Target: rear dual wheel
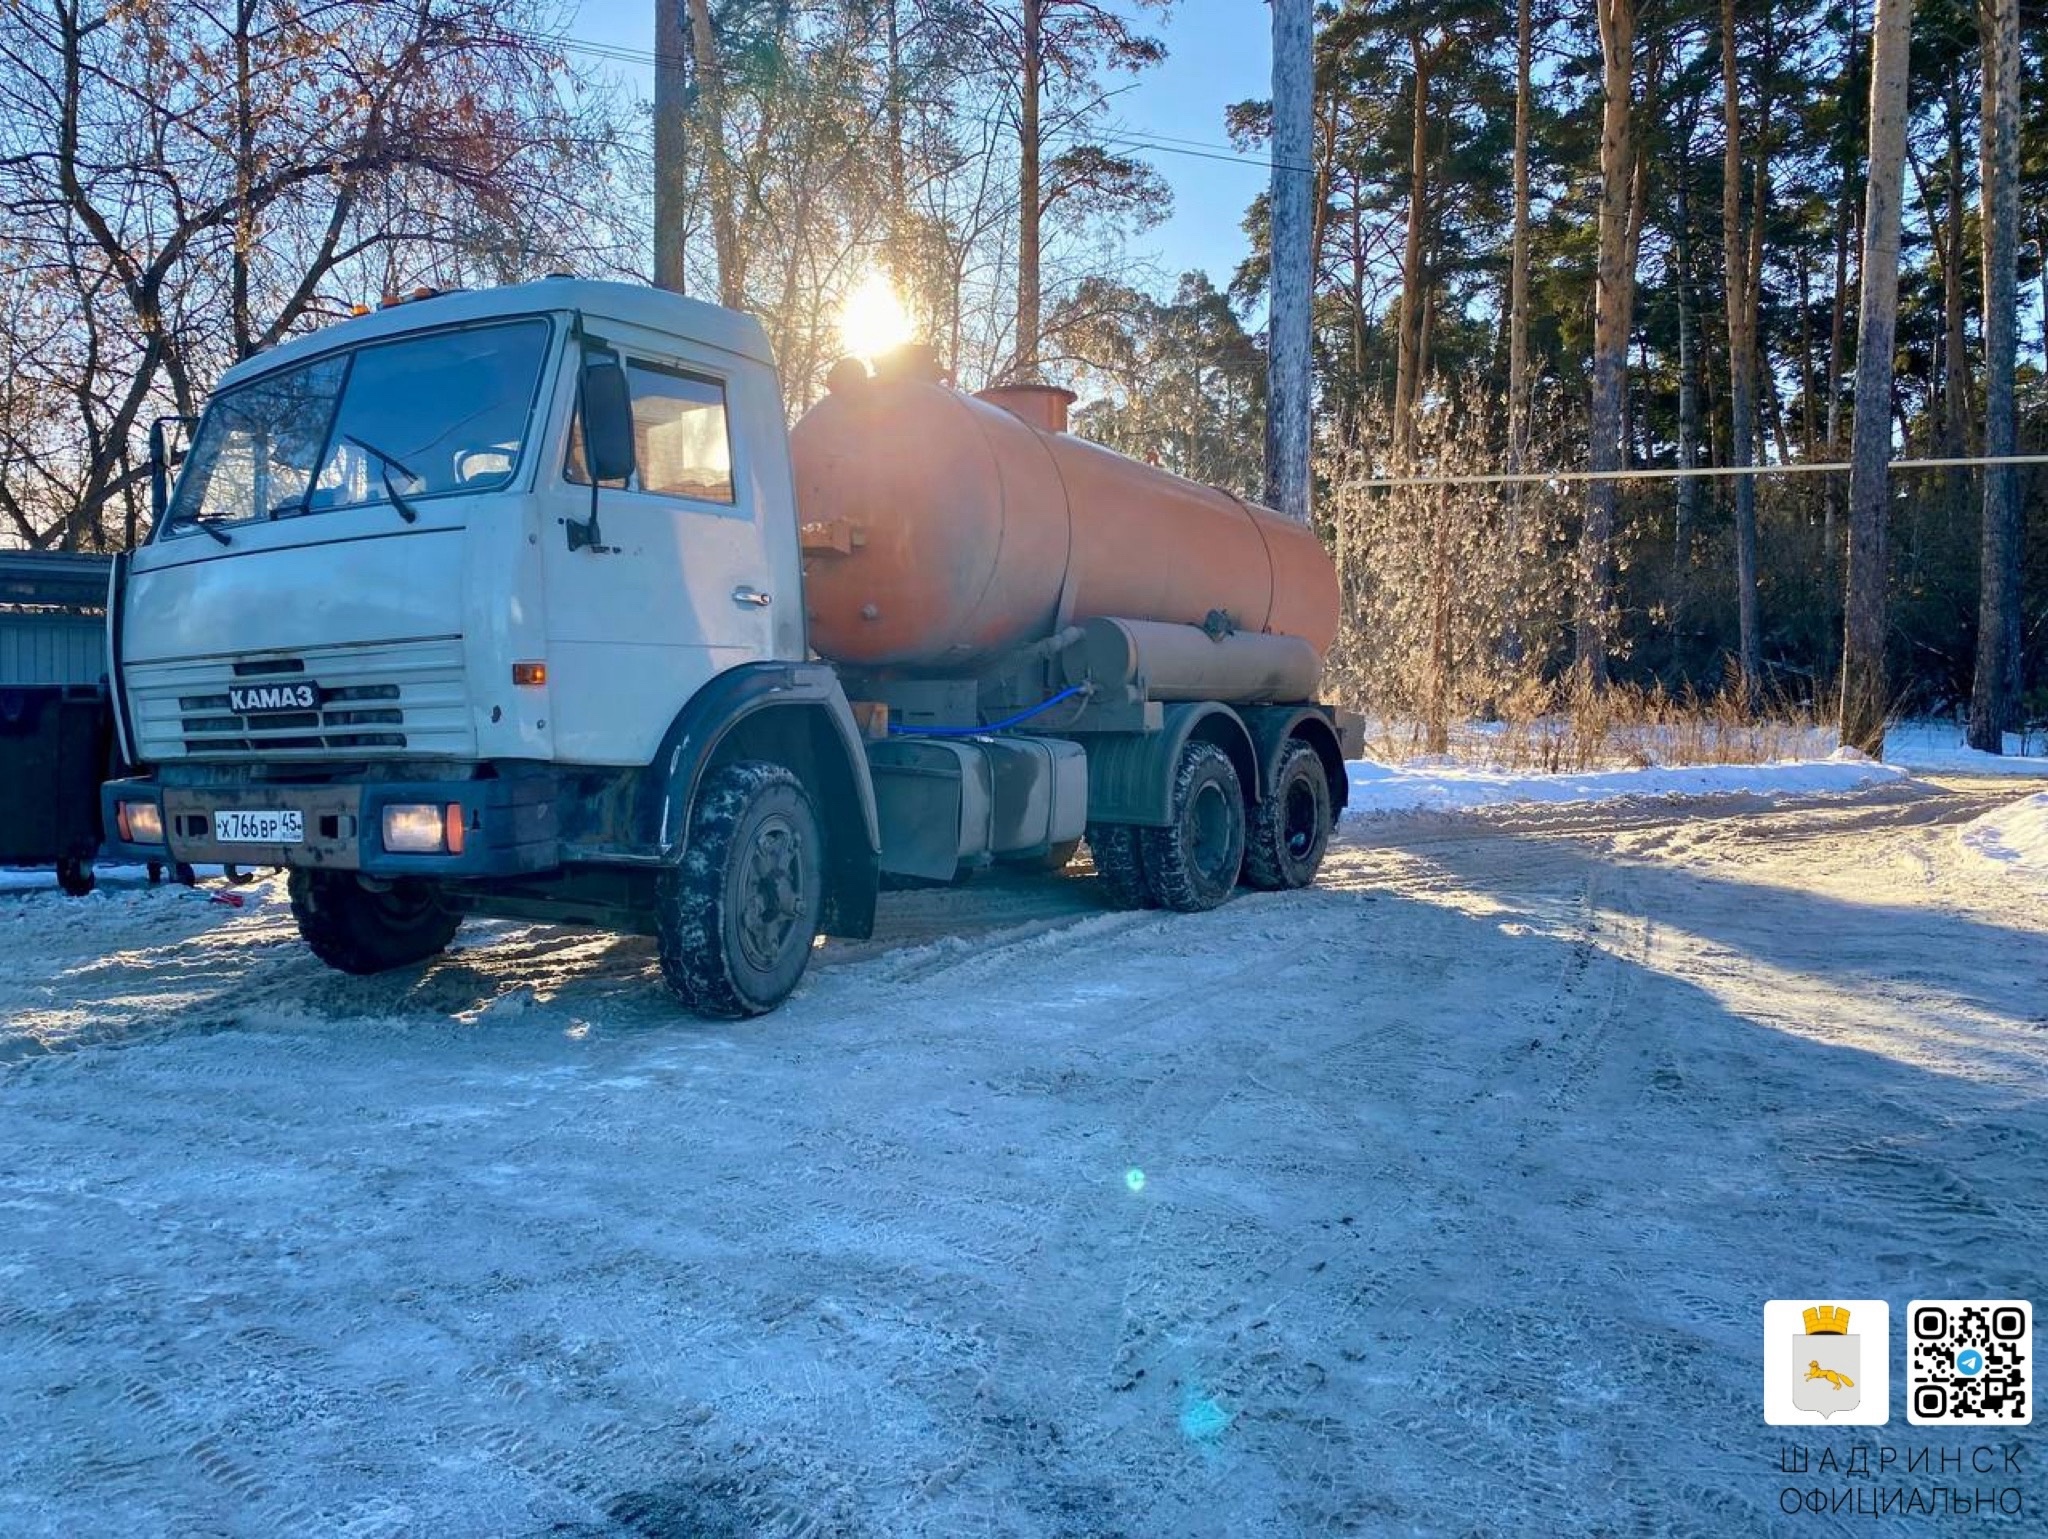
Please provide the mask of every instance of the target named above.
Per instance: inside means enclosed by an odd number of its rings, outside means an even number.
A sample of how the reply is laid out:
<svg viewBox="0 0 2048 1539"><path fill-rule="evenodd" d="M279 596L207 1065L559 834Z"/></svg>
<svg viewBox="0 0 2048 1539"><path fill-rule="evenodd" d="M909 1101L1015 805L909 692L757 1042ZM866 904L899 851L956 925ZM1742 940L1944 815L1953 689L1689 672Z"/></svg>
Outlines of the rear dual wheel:
<svg viewBox="0 0 2048 1539"><path fill-rule="evenodd" d="M1162 828L1103 823L1089 826L1088 838L1097 872L1113 905L1122 908L1163 908L1195 913L1216 907L1232 894L1244 860L1247 832L1241 782L1227 755L1213 744L1197 741L1183 746L1171 789L1170 822Z"/></svg>
<svg viewBox="0 0 2048 1539"><path fill-rule="evenodd" d="M1087 831L1087 841L1096 874L1112 907L1120 909L1145 909L1158 907L1158 902L1148 885L1139 844L1139 828L1124 824L1089 824Z"/></svg>
<svg viewBox="0 0 2048 1539"><path fill-rule="evenodd" d="M1096 869L1113 906L1130 909L1163 907L1185 912L1209 910L1224 901L1238 883L1260 890L1288 890L1312 885L1328 847L1333 825L1331 790L1319 755L1308 743L1294 741L1283 754L1275 771L1272 793L1247 814L1241 782L1227 755L1213 744L1191 741L1182 751L1173 786L1170 824L1157 828L1110 824L1090 825L1088 838Z"/></svg>
<svg viewBox="0 0 2048 1539"><path fill-rule="evenodd" d="M1174 779L1171 804L1172 821L1167 826L1139 830L1141 857L1149 887L1160 906L1182 912L1202 912L1220 905L1235 889L1244 860L1247 832L1245 807L1240 778L1225 752L1209 742L1190 742L1183 748Z"/></svg>
<svg viewBox="0 0 2048 1539"><path fill-rule="evenodd" d="M1320 756L1309 744L1296 740L1285 751L1275 772L1272 794L1255 809L1248 832L1243 875L1246 886L1269 891L1306 887L1313 882L1328 847L1332 829L1331 793Z"/></svg>

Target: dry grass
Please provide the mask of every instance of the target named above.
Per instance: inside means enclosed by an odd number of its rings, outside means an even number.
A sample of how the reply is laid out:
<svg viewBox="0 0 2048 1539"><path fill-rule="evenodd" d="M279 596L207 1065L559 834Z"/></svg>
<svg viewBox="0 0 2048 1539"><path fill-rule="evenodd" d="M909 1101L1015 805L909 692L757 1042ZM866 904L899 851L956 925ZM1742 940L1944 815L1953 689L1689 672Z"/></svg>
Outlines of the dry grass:
<svg viewBox="0 0 2048 1539"><path fill-rule="evenodd" d="M1452 725L1446 758L1461 765L1505 772L1559 774L1634 767L1745 763L1823 757L1837 746L1833 732L1807 707L1777 701L1756 717L1743 714L1731 692L1708 698L1623 686L1597 690L1564 684L1527 687L1503 703L1498 720ZM1389 763L1412 760L1426 754L1427 730L1421 722L1379 721L1368 739L1368 753Z"/></svg>

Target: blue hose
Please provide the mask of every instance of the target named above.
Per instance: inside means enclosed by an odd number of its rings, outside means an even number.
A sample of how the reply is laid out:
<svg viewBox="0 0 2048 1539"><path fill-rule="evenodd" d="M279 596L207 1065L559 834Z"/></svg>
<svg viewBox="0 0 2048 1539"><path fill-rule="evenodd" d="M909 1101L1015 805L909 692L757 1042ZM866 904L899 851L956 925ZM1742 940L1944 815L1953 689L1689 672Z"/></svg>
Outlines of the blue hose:
<svg viewBox="0 0 2048 1539"><path fill-rule="evenodd" d="M893 723L887 728L891 735L946 737L966 737L986 735L1012 728L1041 714L1056 705L1088 688L1085 683L1067 687L1046 700L994 723L971 727L905 727Z"/></svg>

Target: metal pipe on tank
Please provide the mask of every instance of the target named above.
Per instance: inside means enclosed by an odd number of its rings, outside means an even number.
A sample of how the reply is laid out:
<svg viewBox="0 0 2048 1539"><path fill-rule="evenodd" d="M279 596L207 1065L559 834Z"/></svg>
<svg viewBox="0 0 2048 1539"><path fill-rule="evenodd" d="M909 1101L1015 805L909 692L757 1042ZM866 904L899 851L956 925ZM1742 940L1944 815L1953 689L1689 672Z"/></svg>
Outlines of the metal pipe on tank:
<svg viewBox="0 0 2048 1539"><path fill-rule="evenodd" d="M1081 639L1061 652L1060 667L1066 684L1142 686L1146 698L1169 701L1212 699L1244 703L1305 700L1313 696L1323 662L1309 642L1292 636L1236 632L1212 635L1197 626L1096 616L1085 622Z"/></svg>

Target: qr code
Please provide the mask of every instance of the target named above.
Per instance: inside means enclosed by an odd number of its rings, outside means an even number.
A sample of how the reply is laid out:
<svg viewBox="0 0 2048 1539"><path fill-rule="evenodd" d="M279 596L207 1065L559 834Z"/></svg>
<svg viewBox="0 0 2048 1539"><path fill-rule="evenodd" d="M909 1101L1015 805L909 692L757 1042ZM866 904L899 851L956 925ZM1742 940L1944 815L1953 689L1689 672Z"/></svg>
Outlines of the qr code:
<svg viewBox="0 0 2048 1539"><path fill-rule="evenodd" d="M1908 1420L1913 1425L2031 1425L2032 1331L2029 1301L1933 1300L1911 1302L1908 1311Z"/></svg>

